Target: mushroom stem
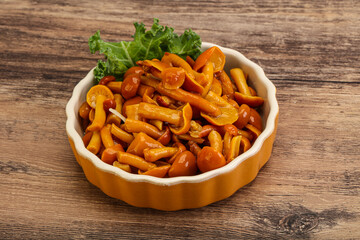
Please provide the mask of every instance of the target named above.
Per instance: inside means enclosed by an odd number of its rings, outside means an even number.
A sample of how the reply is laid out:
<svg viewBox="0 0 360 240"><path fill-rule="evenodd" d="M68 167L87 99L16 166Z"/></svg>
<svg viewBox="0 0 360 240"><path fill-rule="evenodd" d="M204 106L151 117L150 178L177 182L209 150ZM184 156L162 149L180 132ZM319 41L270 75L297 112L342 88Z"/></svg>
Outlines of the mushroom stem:
<svg viewBox="0 0 360 240"><path fill-rule="evenodd" d="M181 125L181 111L177 110L175 110L163 107L152 104L141 102L139 105L138 112L140 116L145 118L148 119L154 119L163 121L168 122L177 126Z"/></svg>
<svg viewBox="0 0 360 240"><path fill-rule="evenodd" d="M160 159L164 158L171 157L176 153L177 153L178 149L177 147L163 147L163 148L145 149L144 150L144 157L146 161L150 162L154 162Z"/></svg>
<svg viewBox="0 0 360 240"><path fill-rule="evenodd" d="M251 96L251 93L247 84L245 76L243 72L240 68L234 68L230 70L230 73L232 77L239 92L245 95Z"/></svg>
<svg viewBox="0 0 360 240"><path fill-rule="evenodd" d="M219 107L198 95L196 94L191 93L179 88L180 89L172 90L164 88L161 84L159 84L156 89L159 93L170 97L176 100L184 102L188 102L191 106L193 106L210 115L214 116L218 116L222 113Z"/></svg>

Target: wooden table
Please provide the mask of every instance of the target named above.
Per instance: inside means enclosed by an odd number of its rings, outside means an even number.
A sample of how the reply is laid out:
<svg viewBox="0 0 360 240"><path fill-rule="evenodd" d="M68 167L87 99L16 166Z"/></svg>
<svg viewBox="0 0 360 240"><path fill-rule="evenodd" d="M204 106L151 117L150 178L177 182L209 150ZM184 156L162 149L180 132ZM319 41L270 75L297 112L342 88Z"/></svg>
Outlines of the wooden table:
<svg viewBox="0 0 360 240"><path fill-rule="evenodd" d="M110 238L163 239L185 238L204 239L253 239L257 238L282 239L312 238L321 239L360 239L360 138L360 60L360 5L358 1L248 1L244 3L236 1L161 1L157 4L150 1L76 1L12 1L0 0L0 80L0 110L0 239L106 239ZM104 39L112 41L129 40L134 30L132 23L140 20L150 27L153 17L159 18L161 24L173 26L178 33L189 27L201 35L202 40L238 50L262 67L276 86L280 110L279 127L271 159L260 172L256 179L229 198L199 209L168 212L132 207L119 200L110 198L88 182L73 155L65 131L65 107L74 87L96 63L98 57L89 53L87 39L99 28Z"/></svg>

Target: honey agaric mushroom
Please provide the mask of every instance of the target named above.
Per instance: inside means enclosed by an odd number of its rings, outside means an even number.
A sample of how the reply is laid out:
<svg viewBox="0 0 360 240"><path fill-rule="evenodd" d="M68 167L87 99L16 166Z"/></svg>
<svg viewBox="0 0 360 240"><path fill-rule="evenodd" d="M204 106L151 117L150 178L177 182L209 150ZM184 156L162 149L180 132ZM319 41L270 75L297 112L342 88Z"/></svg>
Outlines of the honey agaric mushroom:
<svg viewBox="0 0 360 240"><path fill-rule="evenodd" d="M160 120L152 119L151 118L148 122L156 127L161 131L163 130L164 122Z"/></svg>
<svg viewBox="0 0 360 240"><path fill-rule="evenodd" d="M137 91L137 95L141 96L142 98L145 94L148 95L150 97L152 97L155 91L155 87L154 89L153 87L142 84L140 84L138 89Z"/></svg>
<svg viewBox="0 0 360 240"><path fill-rule="evenodd" d="M238 156L240 151L240 147L242 136L240 135L236 136L235 136L231 139L229 151L227 155L227 160L226 158L227 163L231 162L234 158Z"/></svg>
<svg viewBox="0 0 360 240"><path fill-rule="evenodd" d="M196 157L201 150L201 147L195 142L190 140L191 141L188 141L189 149Z"/></svg>
<svg viewBox="0 0 360 240"><path fill-rule="evenodd" d="M127 118L131 119L138 120L142 121L143 119L139 114L139 104L134 104L132 105L128 105L125 112L127 117Z"/></svg>
<svg viewBox="0 0 360 240"><path fill-rule="evenodd" d="M177 147L163 147L163 148L145 149L144 150L144 157L146 161L150 162L154 162L160 159L165 158L171 157L175 154L177 153L178 149Z"/></svg>
<svg viewBox="0 0 360 240"><path fill-rule="evenodd" d="M124 79L121 86L121 94L125 99L129 99L135 96L141 83L140 74L132 73L134 74L130 74L125 78Z"/></svg>
<svg viewBox="0 0 360 240"><path fill-rule="evenodd" d="M229 132L225 132L223 140L223 154L225 158L226 160L230 149L230 148L232 136Z"/></svg>
<svg viewBox="0 0 360 240"><path fill-rule="evenodd" d="M167 127L166 125L165 130L162 135L163 136L161 136L156 140L159 142L164 145L166 145L170 142L171 138L171 132L168 126Z"/></svg>
<svg viewBox="0 0 360 240"><path fill-rule="evenodd" d="M192 67L183 59L180 57L178 55L166 52L160 61L166 64L168 64L174 67L179 67L183 68L188 76L189 77L193 79L194 79L195 76L194 76Z"/></svg>
<svg viewBox="0 0 360 240"><path fill-rule="evenodd" d="M220 82L217 78L213 78L213 80L212 84L210 88L211 91L220 96L222 95L222 90L223 92L222 87Z"/></svg>
<svg viewBox="0 0 360 240"><path fill-rule="evenodd" d="M186 150L178 155L176 157L168 172L169 176L169 177L184 176L190 176L195 175L197 171L196 158L192 152Z"/></svg>
<svg viewBox="0 0 360 240"><path fill-rule="evenodd" d="M100 129L100 134L102 142L105 148L107 148L111 147L115 145L113 140L112 135L110 131L111 129L111 125L109 124L104 126L103 126L101 130Z"/></svg>
<svg viewBox="0 0 360 240"><path fill-rule="evenodd" d="M142 75L144 74L144 71L142 67L138 66L134 66L130 68L125 72L125 73L123 77L125 78L126 77L129 75L134 73Z"/></svg>
<svg viewBox="0 0 360 240"><path fill-rule="evenodd" d="M87 128L88 131L98 131L104 126L106 119L106 113L103 107L103 102L107 99L106 96L102 95L100 95L96 97L96 104L94 118L91 124ZM104 86L102 85L97 85L100 86Z"/></svg>
<svg viewBox="0 0 360 240"><path fill-rule="evenodd" d="M158 166L147 171L143 172L139 171L139 174L143 175L147 175L155 177L163 178L168 172L171 166L172 165L168 164L166 165Z"/></svg>
<svg viewBox="0 0 360 240"><path fill-rule="evenodd" d="M185 80L182 86L185 90L190 91L196 92L201 94L202 93L204 92L204 88L199 81L195 80L198 78L191 78L186 75L185 76ZM201 73L202 79L206 78L205 77L203 73ZM199 75L197 75L198 77L199 79Z"/></svg>
<svg viewBox="0 0 360 240"><path fill-rule="evenodd" d="M85 147L87 147L87 146L89 143L91 139L93 132L89 132L91 131L87 132L82 138L82 142L83 141Z"/></svg>
<svg viewBox="0 0 360 240"><path fill-rule="evenodd" d="M237 87L239 92L235 92L234 96L236 100L239 104L243 104L244 103L252 107L257 107L262 105L264 101L263 98L256 96L252 96L245 78L243 71L239 68L235 68L230 70L230 73Z"/></svg>
<svg viewBox="0 0 360 240"><path fill-rule="evenodd" d="M250 124L254 126L259 130L262 131L262 122L261 117L257 111L255 109L251 108L250 111L249 124Z"/></svg>
<svg viewBox="0 0 360 240"><path fill-rule="evenodd" d="M122 111L119 112L118 110L118 112L125 116L126 117L127 117L126 112L126 110L127 106L135 104L139 104L142 100L143 99L139 96L135 96L134 98L129 99L124 102L122 107Z"/></svg>
<svg viewBox="0 0 360 240"><path fill-rule="evenodd" d="M251 148L251 144L248 138L247 138L243 136L242 135L241 142L242 152L245 152Z"/></svg>
<svg viewBox="0 0 360 240"><path fill-rule="evenodd" d="M134 140L134 136L128 133L120 128L114 124L113 125L112 123L110 132L116 137L120 140L124 142L129 144Z"/></svg>
<svg viewBox="0 0 360 240"><path fill-rule="evenodd" d="M215 117L220 115L221 111L219 107L213 103L212 103L207 100L196 94L191 93L180 88L175 90L171 90L165 88L159 84L156 89L159 93L170 97L176 100L184 102L188 102L191 106L193 106L210 115Z"/></svg>
<svg viewBox="0 0 360 240"><path fill-rule="evenodd" d="M224 135L225 131L224 130L221 126L211 125L205 125L204 127L203 125L201 132L200 131L199 136L200 138L208 136L209 133L213 130L217 131L218 132L222 135Z"/></svg>
<svg viewBox="0 0 360 240"><path fill-rule="evenodd" d="M161 74L162 83L165 88L170 89L176 89L180 88L183 84L185 80L185 73L184 69L176 67L170 67L165 69L164 69Z"/></svg>
<svg viewBox="0 0 360 240"><path fill-rule="evenodd" d="M106 85L112 92L117 93L121 93L121 90L122 82L118 81L112 81L106 84Z"/></svg>
<svg viewBox="0 0 360 240"><path fill-rule="evenodd" d="M199 152L199 153L197 157L197 165L200 171L204 173L205 172L219 168L225 165L226 165L226 161L223 155L212 147L206 146Z"/></svg>
<svg viewBox="0 0 360 240"><path fill-rule="evenodd" d="M244 127L250 130L253 135L253 141L254 141L258 138L261 133L261 131L254 126L250 124L248 124Z"/></svg>
<svg viewBox="0 0 360 240"><path fill-rule="evenodd" d="M235 122L238 118L238 114L237 109L230 104L222 98L211 91L210 90L205 99L219 107L221 111L221 114L215 117L209 115L203 112L201 112L201 116L205 118L210 123L218 126L222 126L227 124L231 124Z"/></svg>
<svg viewBox="0 0 360 240"><path fill-rule="evenodd" d="M147 171L151 169L156 167L156 164L145 161L145 159L141 157L127 152L123 152L119 151L118 153L117 151L117 160L119 163L128 164L139 169L143 171Z"/></svg>
<svg viewBox="0 0 360 240"><path fill-rule="evenodd" d="M222 70L225 64L225 56L224 54L218 47L214 46L206 50L197 58L193 67L194 70L197 71L199 70L206 65L207 62L211 62L212 63L214 68L214 72L217 72Z"/></svg>
<svg viewBox="0 0 360 240"><path fill-rule="evenodd" d="M121 144L116 144L111 147L107 148L102 152L101 159L104 162L109 164L113 164L114 160L115 162L117 158L117 152L120 151L124 152L124 150Z"/></svg>
<svg viewBox="0 0 360 240"><path fill-rule="evenodd" d="M211 147L212 147L217 151L221 153L223 150L223 143L221 135L216 131L212 130L208 136L208 139Z"/></svg>
<svg viewBox="0 0 360 240"><path fill-rule="evenodd" d="M80 107L78 112L79 112L80 117L83 119L89 119L89 114L92 108L91 108L87 102L83 102L83 103Z"/></svg>
<svg viewBox="0 0 360 240"><path fill-rule="evenodd" d="M193 141L199 144L203 144L205 140L205 139L197 137L192 137L191 135L187 134L183 134L179 135L176 135L178 138L179 139L187 141Z"/></svg>
<svg viewBox="0 0 360 240"><path fill-rule="evenodd" d="M237 121L234 122L234 124L237 128L241 129L245 127L248 123L250 118L250 108L247 104L243 104L239 107L238 112L238 117Z"/></svg>
<svg viewBox="0 0 360 240"><path fill-rule="evenodd" d="M119 161L114 161L112 165L115 167L119 168L129 173L133 172L131 170L131 169L130 165L121 163L117 162Z"/></svg>
<svg viewBox="0 0 360 240"><path fill-rule="evenodd" d="M152 138L146 134L142 132L141 132L137 134L135 138L128 147L126 152L134 154L142 157L144 155L143 153L144 149L148 148L152 149L153 148L163 148L164 146L159 142Z"/></svg>
<svg viewBox="0 0 360 240"><path fill-rule="evenodd" d="M162 136L162 132L160 131L154 126L148 123L141 121L127 118L124 124L124 127L127 132L137 133L141 133L141 132L145 133L151 137L156 138L158 138Z"/></svg>
<svg viewBox="0 0 360 240"><path fill-rule="evenodd" d="M158 105L165 107L170 107L172 103L173 104L176 103L174 102L176 101L170 98L171 97L163 96L157 96L156 99L156 103L157 101Z"/></svg>
<svg viewBox="0 0 360 240"><path fill-rule="evenodd" d="M99 82L98 84L101 85L107 85L107 83L117 80L116 79L114 76L108 75L109 76L104 76Z"/></svg>
<svg viewBox="0 0 360 240"><path fill-rule="evenodd" d="M234 97L234 92L235 92L233 88L232 83L229 77L226 73L225 71L221 71L219 77L219 79L222 84L222 91L224 96L225 94L228 98L233 99Z"/></svg>
<svg viewBox="0 0 360 240"><path fill-rule="evenodd" d="M97 154L99 152L101 145L101 139L99 131L93 131L93 133L90 140L89 144L87 145L87 149L94 154Z"/></svg>
<svg viewBox="0 0 360 240"><path fill-rule="evenodd" d="M154 88L156 88L157 85L161 83L160 82L158 79L156 79L150 75L148 74L144 75L146 76L142 75L140 78L142 84L153 87Z"/></svg>
<svg viewBox="0 0 360 240"><path fill-rule="evenodd" d="M178 149L177 153L172 156L167 162L170 164L172 164L175 160L178 155L183 152L187 150L185 146L181 143L179 142L175 142L174 147L175 145Z"/></svg>
<svg viewBox="0 0 360 240"><path fill-rule="evenodd" d="M235 126L231 124L228 124L224 126L224 130L227 132L229 132L232 136L236 136L239 135L238 128Z"/></svg>
<svg viewBox="0 0 360 240"><path fill-rule="evenodd" d="M182 117L182 111L170 109L152 104L141 102L139 105L139 115L147 119L155 119L167 122L174 125L179 126L181 125Z"/></svg>
<svg viewBox="0 0 360 240"><path fill-rule="evenodd" d="M208 92L213 82L214 67L213 66L211 62L207 62L203 68L203 73L205 76L206 81L204 85L202 86L204 87L202 92L201 94L204 98Z"/></svg>
<svg viewBox="0 0 360 240"><path fill-rule="evenodd" d="M161 72L165 70L167 68L171 67L170 64L163 62L162 62L157 59L152 59L154 60L150 60L138 61L137 63L138 65L146 68L146 67L150 68L154 68Z"/></svg>
<svg viewBox="0 0 360 240"><path fill-rule="evenodd" d="M190 128L190 122L192 118L192 109L189 103L188 103L184 105L181 110L181 121L180 126L176 126L174 127L170 126L170 130L175 134L178 135L184 134L188 132Z"/></svg>

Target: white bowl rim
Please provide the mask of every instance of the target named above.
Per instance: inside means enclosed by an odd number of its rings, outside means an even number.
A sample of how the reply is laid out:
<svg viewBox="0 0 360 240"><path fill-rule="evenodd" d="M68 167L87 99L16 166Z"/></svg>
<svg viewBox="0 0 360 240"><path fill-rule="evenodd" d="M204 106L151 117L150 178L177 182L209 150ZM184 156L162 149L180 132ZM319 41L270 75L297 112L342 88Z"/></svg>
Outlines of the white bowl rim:
<svg viewBox="0 0 360 240"><path fill-rule="evenodd" d="M73 142L76 150L79 155L90 160L93 165L100 170L113 174L130 182L146 182L162 186L170 186L185 183L196 183L205 181L216 176L228 173L234 169L245 160L259 152L264 142L275 130L275 122L279 109L278 103L276 97L276 89L274 85L266 76L262 68L258 65L245 57L244 55L237 51L229 48L222 47L213 43L203 42L201 48L206 49L216 45L218 47L223 51L225 55L229 54L233 55L241 61L245 65L254 69L255 71L255 76L266 86L270 110L265 128L249 150L235 158L235 159L223 167L207 172L192 176L186 176L167 178L161 178L145 175L141 175L129 173L118 168L103 162L95 155L86 149L83 143L82 138L75 129L77 109L75 109L76 101L83 88L89 81L93 81L93 73L94 67L75 87L71 97L66 106L66 112L67 118L66 125L66 129L68 136Z"/></svg>

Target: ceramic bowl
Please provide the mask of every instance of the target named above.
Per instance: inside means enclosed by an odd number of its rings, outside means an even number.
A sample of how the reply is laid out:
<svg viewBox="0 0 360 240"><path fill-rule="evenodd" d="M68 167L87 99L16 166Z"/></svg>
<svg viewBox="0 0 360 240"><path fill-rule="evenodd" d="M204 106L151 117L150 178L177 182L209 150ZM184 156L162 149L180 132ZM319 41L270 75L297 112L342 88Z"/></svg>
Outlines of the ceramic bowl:
<svg viewBox="0 0 360 240"><path fill-rule="evenodd" d="M131 174L103 162L95 155L86 149L82 141L82 131L78 114L78 110L83 101L85 101L87 92L93 84L93 69L88 73L86 77L79 82L74 89L72 96L67 104L66 109L67 120L66 129L69 141L77 161L82 168L87 179L109 196L123 201L131 205L169 211L202 207L230 196L240 188L254 180L260 170L270 157L277 127L279 109L276 97L276 89L272 82L266 77L263 70L256 64L249 60L240 53L234 50L218 46L226 56L226 67L227 73L230 68L239 67L249 74L249 85L255 88L259 96L263 97L265 101L260 112L263 122L264 129L251 148L223 167L199 175L168 178L160 178L144 175ZM202 43L203 50L215 45L210 43Z"/></svg>

